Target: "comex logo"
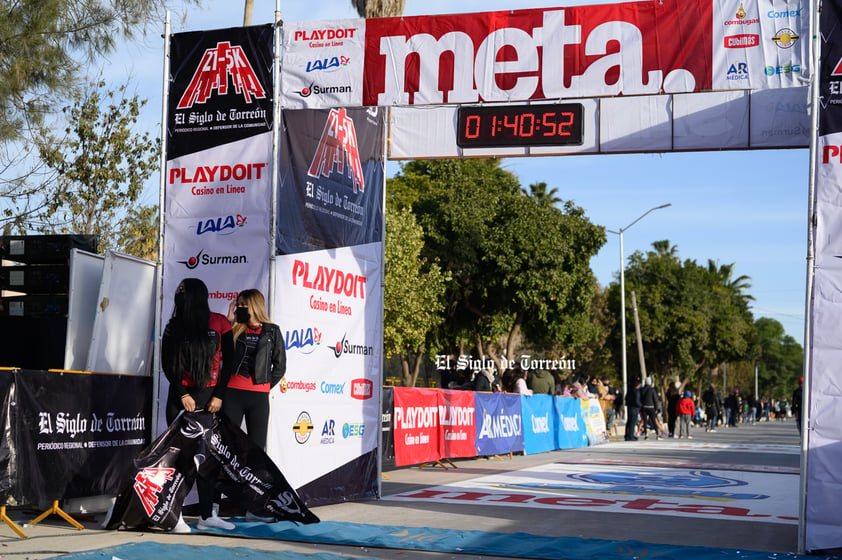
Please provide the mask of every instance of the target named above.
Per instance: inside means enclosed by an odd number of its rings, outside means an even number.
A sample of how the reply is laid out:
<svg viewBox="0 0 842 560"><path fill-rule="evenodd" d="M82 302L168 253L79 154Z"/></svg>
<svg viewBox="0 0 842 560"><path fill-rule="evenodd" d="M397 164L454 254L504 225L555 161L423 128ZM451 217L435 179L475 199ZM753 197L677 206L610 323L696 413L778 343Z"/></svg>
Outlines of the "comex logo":
<svg viewBox="0 0 842 560"><path fill-rule="evenodd" d="M252 103L252 97L261 99L265 98L266 94L244 52L241 46L231 46L230 42L219 42L215 48L207 49L188 86L178 104L177 109L189 109L196 103L206 103L215 89L221 95L226 95L228 91L228 77L232 78L234 91L244 97L246 103Z"/></svg>

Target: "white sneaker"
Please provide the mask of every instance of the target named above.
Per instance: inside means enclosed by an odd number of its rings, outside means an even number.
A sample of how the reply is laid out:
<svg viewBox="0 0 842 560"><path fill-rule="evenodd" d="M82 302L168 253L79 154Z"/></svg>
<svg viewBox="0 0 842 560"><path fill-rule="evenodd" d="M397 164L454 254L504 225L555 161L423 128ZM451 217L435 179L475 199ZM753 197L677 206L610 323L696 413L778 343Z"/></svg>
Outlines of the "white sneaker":
<svg viewBox="0 0 842 560"><path fill-rule="evenodd" d="M199 519L197 526L199 530L213 529L234 530L235 525L216 516L212 516L206 519Z"/></svg>
<svg viewBox="0 0 842 560"><path fill-rule="evenodd" d="M175 527L170 531L173 533L191 533L191 527L184 521L183 516L180 515L177 523Z"/></svg>

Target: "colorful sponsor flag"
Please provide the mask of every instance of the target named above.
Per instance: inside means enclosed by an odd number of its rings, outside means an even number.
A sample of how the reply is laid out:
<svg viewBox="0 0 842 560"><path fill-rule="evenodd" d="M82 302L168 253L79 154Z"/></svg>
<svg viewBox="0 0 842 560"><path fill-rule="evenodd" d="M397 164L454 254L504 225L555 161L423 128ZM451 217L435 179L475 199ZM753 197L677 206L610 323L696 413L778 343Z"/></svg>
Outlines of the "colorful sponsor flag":
<svg viewBox="0 0 842 560"><path fill-rule="evenodd" d="M439 430L438 389L429 389L394 387L394 414L395 462L397 466L417 464L437 461L441 459L439 440Z"/></svg>
<svg viewBox="0 0 842 560"><path fill-rule="evenodd" d="M557 415L555 411L554 401L555 397L548 395L537 395L527 396L521 395L520 397L523 420L525 454L533 454L558 449L557 440Z"/></svg>
<svg viewBox="0 0 842 560"><path fill-rule="evenodd" d="M438 391L440 453L443 458L473 457L477 455L475 442L476 426L475 403L475 395L480 394L473 391L445 390Z"/></svg>

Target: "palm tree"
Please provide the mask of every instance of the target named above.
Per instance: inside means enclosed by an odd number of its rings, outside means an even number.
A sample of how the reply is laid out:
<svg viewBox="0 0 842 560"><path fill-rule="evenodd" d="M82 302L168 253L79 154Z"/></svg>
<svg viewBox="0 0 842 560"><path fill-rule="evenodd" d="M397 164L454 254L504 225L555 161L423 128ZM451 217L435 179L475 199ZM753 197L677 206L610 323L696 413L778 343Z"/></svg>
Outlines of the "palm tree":
<svg viewBox="0 0 842 560"><path fill-rule="evenodd" d="M405 7L405 0L350 0L353 6L361 17L367 18L394 17L402 15Z"/></svg>
<svg viewBox="0 0 842 560"><path fill-rule="evenodd" d="M526 189L522 189L523 192L535 199L536 203L540 206L554 207L557 203L562 202L562 199L556 196L557 190L556 188L548 188L547 182L539 182L529 185L529 190L527 193Z"/></svg>

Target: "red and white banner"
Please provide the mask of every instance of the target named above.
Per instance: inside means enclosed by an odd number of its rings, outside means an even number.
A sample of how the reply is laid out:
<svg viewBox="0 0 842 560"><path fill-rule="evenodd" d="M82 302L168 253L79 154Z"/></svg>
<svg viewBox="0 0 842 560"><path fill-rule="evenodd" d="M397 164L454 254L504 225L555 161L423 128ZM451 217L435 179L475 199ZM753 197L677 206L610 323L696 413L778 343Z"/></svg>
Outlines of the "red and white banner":
<svg viewBox="0 0 842 560"><path fill-rule="evenodd" d="M398 466L438 461L442 458L439 443L439 390L433 389L394 387L394 412L393 416L395 448L395 461Z"/></svg>
<svg viewBox="0 0 842 560"><path fill-rule="evenodd" d="M549 9L533 9L466 14L294 23L285 25L281 96L286 107L386 106L456 104L700 92L727 89L762 89L804 85L809 79L809 9L796 6L773 4L771 0L662 0L658 2L632 2Z"/></svg>
<svg viewBox="0 0 842 560"><path fill-rule="evenodd" d="M475 441L476 433L475 393L471 391L451 390L441 390L439 396L440 442L441 454L443 458L475 457L477 453Z"/></svg>

